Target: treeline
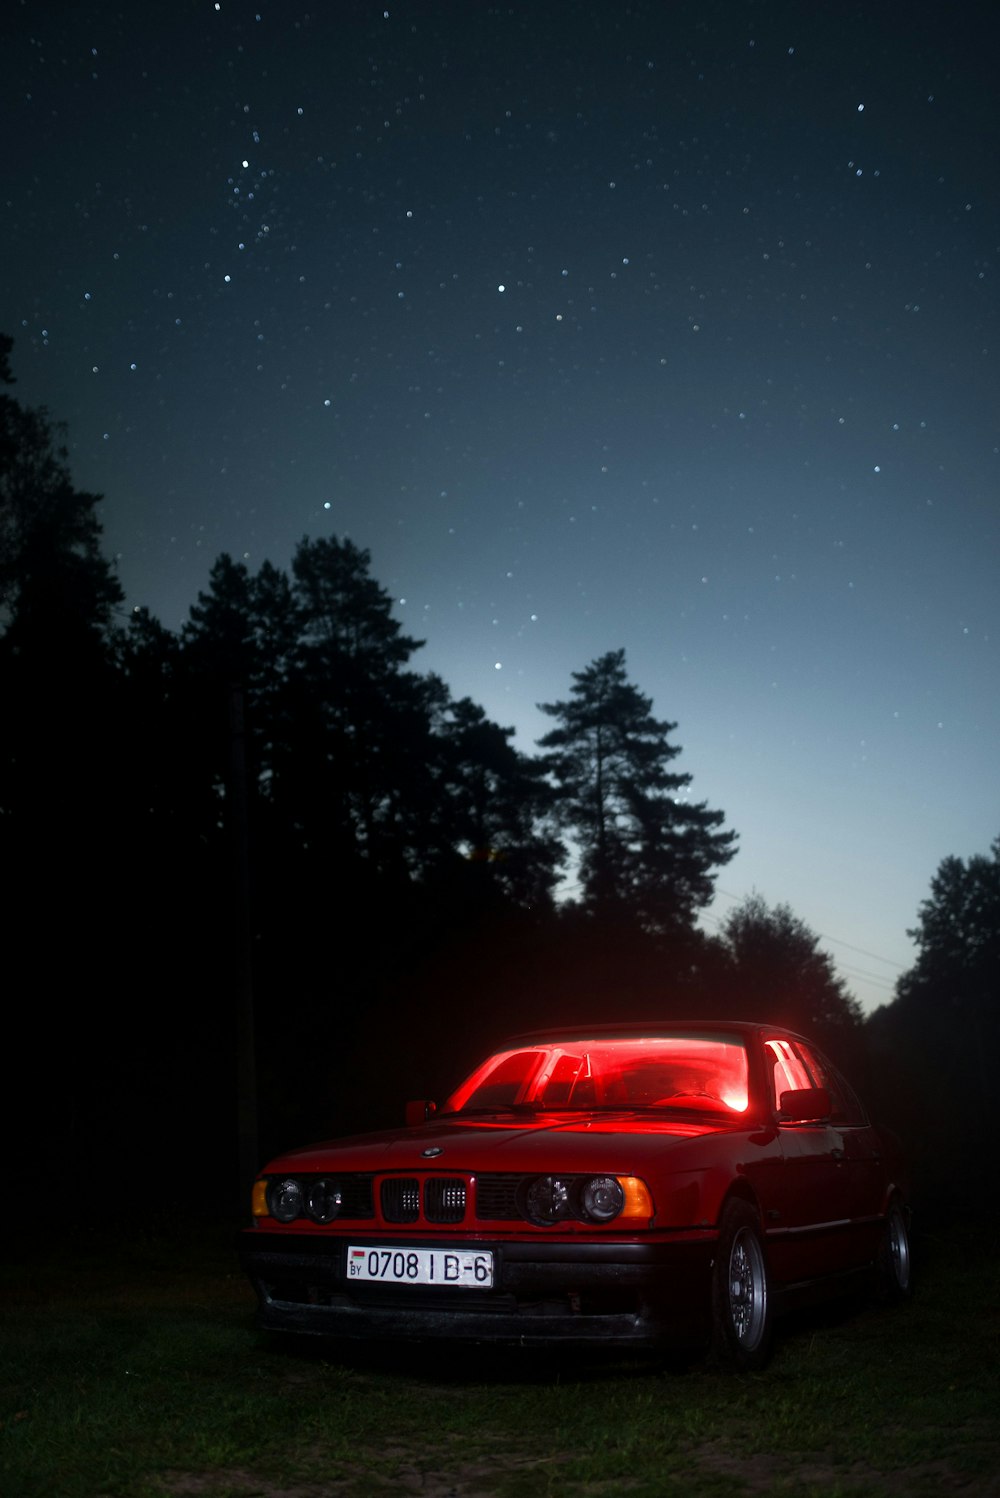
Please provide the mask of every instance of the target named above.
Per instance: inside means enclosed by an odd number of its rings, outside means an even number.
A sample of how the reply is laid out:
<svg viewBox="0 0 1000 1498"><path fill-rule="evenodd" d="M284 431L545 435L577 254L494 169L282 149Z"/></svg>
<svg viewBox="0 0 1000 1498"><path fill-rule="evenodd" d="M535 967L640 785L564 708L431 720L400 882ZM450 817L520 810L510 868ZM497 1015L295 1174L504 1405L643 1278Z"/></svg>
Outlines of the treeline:
<svg viewBox="0 0 1000 1498"><path fill-rule="evenodd" d="M440 1095L484 1045L515 1029L561 1021L698 1014L772 1018L818 1037L857 1075L877 1046L876 1091L912 1127L895 1055L918 1076L935 999L954 971L929 960L902 983L899 1000L867 1025L810 930L788 909L751 897L710 937L696 923L737 843L721 812L690 796L691 776L676 769L675 723L658 719L615 649L573 673L565 699L542 706L553 724L531 756L515 747L514 732L413 664L421 644L404 633L363 549L339 538L302 539L288 571L218 558L178 635L141 609L123 624L121 586L102 551L97 497L76 491L49 417L0 393L0 852L4 874L6 996L15 1159L39 1212L158 1211L181 1199L206 1212L235 1206L239 1142L256 1121L258 1154L324 1133L391 1121L409 1095ZM988 1030L989 1001L977 987L969 1009ZM10 385L10 340L1 341L0 376ZM939 927L925 911L928 953Z"/></svg>

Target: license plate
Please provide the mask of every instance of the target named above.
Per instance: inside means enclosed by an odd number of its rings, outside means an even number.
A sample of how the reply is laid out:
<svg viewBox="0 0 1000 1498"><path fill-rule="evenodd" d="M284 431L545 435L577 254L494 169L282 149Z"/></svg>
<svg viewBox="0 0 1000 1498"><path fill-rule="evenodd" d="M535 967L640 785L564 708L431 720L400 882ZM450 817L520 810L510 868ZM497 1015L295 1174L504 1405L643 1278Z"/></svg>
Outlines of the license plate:
<svg viewBox="0 0 1000 1498"><path fill-rule="evenodd" d="M352 1246L347 1248L347 1276L349 1280L442 1287L471 1288L483 1290L492 1288L494 1279L493 1255L492 1251L408 1249Z"/></svg>

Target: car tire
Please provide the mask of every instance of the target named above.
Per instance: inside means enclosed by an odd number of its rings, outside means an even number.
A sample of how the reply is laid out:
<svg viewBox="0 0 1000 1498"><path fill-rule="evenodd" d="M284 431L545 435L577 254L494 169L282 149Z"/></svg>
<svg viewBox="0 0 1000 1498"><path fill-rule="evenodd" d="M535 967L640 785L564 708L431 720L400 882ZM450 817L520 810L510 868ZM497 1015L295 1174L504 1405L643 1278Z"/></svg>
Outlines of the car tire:
<svg viewBox="0 0 1000 1498"><path fill-rule="evenodd" d="M740 1372L752 1371L764 1367L770 1357L772 1334L772 1312L770 1279L758 1215L747 1202L732 1199L724 1208L720 1222L718 1245L712 1272L712 1325L711 1360L717 1367Z"/></svg>
<svg viewBox="0 0 1000 1498"><path fill-rule="evenodd" d="M907 1208L898 1196L890 1202L876 1263L876 1281L878 1297L881 1301L898 1302L908 1299L912 1293L912 1255Z"/></svg>

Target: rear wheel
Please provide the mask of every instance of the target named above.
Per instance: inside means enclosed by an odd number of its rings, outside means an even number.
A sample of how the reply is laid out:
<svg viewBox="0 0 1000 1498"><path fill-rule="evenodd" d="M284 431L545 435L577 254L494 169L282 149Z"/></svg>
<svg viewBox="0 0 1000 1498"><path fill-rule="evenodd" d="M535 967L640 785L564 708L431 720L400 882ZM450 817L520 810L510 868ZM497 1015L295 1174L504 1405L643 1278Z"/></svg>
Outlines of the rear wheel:
<svg viewBox="0 0 1000 1498"><path fill-rule="evenodd" d="M888 1211L877 1263L878 1290L881 1299L893 1301L907 1300L912 1291L912 1264L907 1210L899 1198L891 1202Z"/></svg>
<svg viewBox="0 0 1000 1498"><path fill-rule="evenodd" d="M764 1366L770 1356L772 1317L769 1277L758 1217L747 1203L735 1199L724 1208L712 1281L712 1358L720 1366L739 1371L750 1371Z"/></svg>

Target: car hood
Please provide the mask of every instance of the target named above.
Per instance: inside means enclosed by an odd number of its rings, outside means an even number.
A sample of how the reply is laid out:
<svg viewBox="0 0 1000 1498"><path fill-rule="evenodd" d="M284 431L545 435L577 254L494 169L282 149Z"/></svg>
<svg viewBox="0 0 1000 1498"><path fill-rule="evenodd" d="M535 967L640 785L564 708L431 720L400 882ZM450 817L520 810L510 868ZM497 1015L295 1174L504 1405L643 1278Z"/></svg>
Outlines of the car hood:
<svg viewBox="0 0 1000 1498"><path fill-rule="evenodd" d="M659 1155L665 1147L707 1135L750 1127L742 1120L698 1119L681 1115L666 1117L633 1110L609 1113L553 1114L514 1118L508 1113L437 1119L418 1127L324 1142L286 1153L271 1161L263 1173L299 1172L472 1171L509 1171L556 1168L624 1171L653 1150Z"/></svg>

